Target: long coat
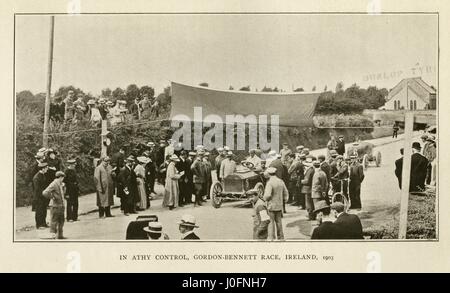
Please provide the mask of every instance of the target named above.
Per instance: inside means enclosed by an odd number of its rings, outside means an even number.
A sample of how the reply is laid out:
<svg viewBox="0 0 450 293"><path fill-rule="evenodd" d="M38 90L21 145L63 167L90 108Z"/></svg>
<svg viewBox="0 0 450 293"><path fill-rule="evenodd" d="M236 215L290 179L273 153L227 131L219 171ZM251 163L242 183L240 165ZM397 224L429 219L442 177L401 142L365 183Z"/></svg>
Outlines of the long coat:
<svg viewBox="0 0 450 293"><path fill-rule="evenodd" d="M426 175L427 171L428 161L424 156L418 153L414 153L411 158L411 164L410 187L410 192L413 191L418 191L425 188L425 183Z"/></svg>
<svg viewBox="0 0 450 293"><path fill-rule="evenodd" d="M266 201L268 210L271 211L282 211L283 207L283 200L286 201L288 200L289 193L283 181L275 176L271 176L269 180L267 181L264 193L263 199Z"/></svg>
<svg viewBox="0 0 450 293"><path fill-rule="evenodd" d="M326 192L328 191L328 183L326 174L320 169L319 169L314 172L312 180L312 193L311 197L314 198L322 198L326 196Z"/></svg>
<svg viewBox="0 0 450 293"><path fill-rule="evenodd" d="M135 173L133 169L130 170L126 165L120 171L118 179L120 184L119 194L123 202L129 205L133 205L140 200L138 192L137 183L137 178ZM128 195L123 191L126 189L128 190Z"/></svg>
<svg viewBox="0 0 450 293"><path fill-rule="evenodd" d="M178 206L179 198L179 189L178 180L180 177L176 168L174 162L170 162L167 168L166 176L165 189L165 193L163 201L163 207L167 207L171 206L176 207Z"/></svg>
<svg viewBox="0 0 450 293"><path fill-rule="evenodd" d="M342 213L343 214L339 215L334 223L336 225L340 228L340 232L342 233L340 239L363 239L363 234L361 221L357 215Z"/></svg>
<svg viewBox="0 0 450 293"><path fill-rule="evenodd" d="M401 190L402 186L402 173L403 161L403 157L398 159L395 162L395 174L398 180L399 187Z"/></svg>
<svg viewBox="0 0 450 293"><path fill-rule="evenodd" d="M102 207L108 207L113 205L114 203L113 197L114 193L114 182L112 176L112 167L108 165L108 166L104 167L103 164L99 164L95 169L94 174L94 178L96 186L97 194L97 206Z"/></svg>

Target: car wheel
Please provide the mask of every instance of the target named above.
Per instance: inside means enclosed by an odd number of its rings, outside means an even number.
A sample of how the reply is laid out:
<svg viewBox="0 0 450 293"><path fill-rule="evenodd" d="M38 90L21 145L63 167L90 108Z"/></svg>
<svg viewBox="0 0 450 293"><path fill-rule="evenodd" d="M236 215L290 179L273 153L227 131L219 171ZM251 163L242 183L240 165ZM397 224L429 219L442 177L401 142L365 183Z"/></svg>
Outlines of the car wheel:
<svg viewBox="0 0 450 293"><path fill-rule="evenodd" d="M259 182L255 185L254 190L257 190L258 191L258 195L261 199L264 193L264 187L263 183Z"/></svg>
<svg viewBox="0 0 450 293"><path fill-rule="evenodd" d="M211 187L210 192L210 196L212 205L214 208L218 208L221 206L222 200L221 193L222 195L223 188L221 183L219 182L215 182Z"/></svg>

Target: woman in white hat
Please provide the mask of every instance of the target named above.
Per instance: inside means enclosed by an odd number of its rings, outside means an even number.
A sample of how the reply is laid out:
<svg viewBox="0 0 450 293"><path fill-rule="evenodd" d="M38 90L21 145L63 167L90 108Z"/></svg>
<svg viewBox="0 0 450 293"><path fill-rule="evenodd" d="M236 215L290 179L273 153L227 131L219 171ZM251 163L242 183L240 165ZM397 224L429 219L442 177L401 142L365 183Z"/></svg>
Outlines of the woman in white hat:
<svg viewBox="0 0 450 293"><path fill-rule="evenodd" d="M141 157L137 157L137 159L138 163L134 169L135 174L136 172L138 187L138 191L140 199L140 201L138 204L138 210L145 210L147 207L147 197L145 185L145 169L144 165L148 163L149 159L144 156L139 156Z"/></svg>
<svg viewBox="0 0 450 293"><path fill-rule="evenodd" d="M163 207L169 207L169 209L174 209L172 208L178 207L179 197L179 188L178 181L183 174L179 174L174 164L179 161L179 157L174 154L169 157L169 164L167 167L166 172L165 189L165 193L163 201Z"/></svg>

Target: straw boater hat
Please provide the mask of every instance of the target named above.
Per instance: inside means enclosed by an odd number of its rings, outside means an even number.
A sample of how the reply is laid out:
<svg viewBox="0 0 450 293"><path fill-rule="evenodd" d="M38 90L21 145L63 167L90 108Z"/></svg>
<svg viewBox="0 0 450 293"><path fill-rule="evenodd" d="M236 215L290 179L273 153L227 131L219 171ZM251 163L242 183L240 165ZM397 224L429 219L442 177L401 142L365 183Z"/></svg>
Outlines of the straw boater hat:
<svg viewBox="0 0 450 293"><path fill-rule="evenodd" d="M76 162L76 160L74 159L68 159L66 162L69 164L75 164Z"/></svg>
<svg viewBox="0 0 450 293"><path fill-rule="evenodd" d="M47 150L47 148L43 147L44 148L40 148L38 151L38 153L45 153Z"/></svg>
<svg viewBox="0 0 450 293"><path fill-rule="evenodd" d="M180 160L177 155L174 154L170 156L170 160L173 161L177 162L180 161Z"/></svg>
<svg viewBox="0 0 450 293"><path fill-rule="evenodd" d="M94 99L90 99L87 103L87 105L94 105L95 104L95 100Z"/></svg>
<svg viewBox="0 0 450 293"><path fill-rule="evenodd" d="M304 149L304 146L302 145L300 145L295 148L297 149L295 150L300 151Z"/></svg>
<svg viewBox="0 0 450 293"><path fill-rule="evenodd" d="M107 101L103 98L101 98L97 101L101 104L107 103L105 102Z"/></svg>
<svg viewBox="0 0 450 293"><path fill-rule="evenodd" d="M131 155L125 159L127 160L125 161L134 162L135 160L135 159L133 155Z"/></svg>
<svg viewBox="0 0 450 293"><path fill-rule="evenodd" d="M229 157L233 156L233 152L232 151L228 151L226 154L227 157Z"/></svg>
<svg viewBox="0 0 450 293"><path fill-rule="evenodd" d="M227 146L225 146L224 145L223 150L228 151L231 149Z"/></svg>
<svg viewBox="0 0 450 293"><path fill-rule="evenodd" d="M112 106L115 104L111 101L107 101L106 104L108 106Z"/></svg>
<svg viewBox="0 0 450 293"><path fill-rule="evenodd" d="M181 219L178 223L179 225L191 227L197 228L200 227L196 225L196 220L194 216L186 214L187 215L183 215Z"/></svg>
<svg viewBox="0 0 450 293"><path fill-rule="evenodd" d="M149 222L147 227L144 227L143 230L149 233L160 234L162 234L162 224L158 222Z"/></svg>
<svg viewBox="0 0 450 293"><path fill-rule="evenodd" d="M322 201L318 201L315 205L315 210L312 212L317 213L325 209L330 208L330 207L326 202L325 200L320 200Z"/></svg>
<svg viewBox="0 0 450 293"><path fill-rule="evenodd" d="M148 158L144 156L139 156L141 157L137 157L137 161L140 163L146 164L150 161L149 160Z"/></svg>
<svg viewBox="0 0 450 293"><path fill-rule="evenodd" d="M48 166L49 165L45 162L41 162L38 164L38 168L41 169Z"/></svg>
<svg viewBox="0 0 450 293"><path fill-rule="evenodd" d="M45 157L45 153L42 152L38 152L35 156L36 159L39 159Z"/></svg>
<svg viewBox="0 0 450 293"><path fill-rule="evenodd" d="M150 141L149 143L148 141L147 145L146 143L147 147L154 147L155 145L155 143Z"/></svg>
<svg viewBox="0 0 450 293"><path fill-rule="evenodd" d="M191 151L187 154L190 156L196 156L196 153L192 151Z"/></svg>

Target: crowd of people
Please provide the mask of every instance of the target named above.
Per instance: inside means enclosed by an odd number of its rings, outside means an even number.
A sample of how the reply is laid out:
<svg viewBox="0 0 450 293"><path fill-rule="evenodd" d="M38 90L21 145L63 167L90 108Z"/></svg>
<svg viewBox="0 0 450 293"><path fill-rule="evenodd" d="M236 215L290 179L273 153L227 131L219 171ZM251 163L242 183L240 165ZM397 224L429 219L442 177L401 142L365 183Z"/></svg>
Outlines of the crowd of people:
<svg viewBox="0 0 450 293"><path fill-rule="evenodd" d="M164 188L164 192L162 205L170 210L187 205L200 206L208 200L214 172L220 182L229 175L235 173L238 168L247 168L263 176L265 185L264 194L260 194L257 189L247 191L253 204L254 212L253 239L284 239L282 220L287 204L306 210L308 220L312 221L317 220L322 223L313 234L313 239L362 239L362 231L359 220L353 217L351 228L335 227L326 222L340 223L336 219L348 217L347 209L359 211L362 207L360 195L362 183L364 179L364 170L356 154L346 154L343 135L337 140L332 136L327 146L327 154L315 156L311 154L309 149L301 145L292 150L286 142L279 152L272 150L263 153L260 149L252 149L244 161L238 162L232 151L226 146L210 152L202 146L197 146L193 152L177 148L174 140L161 140L157 146L154 142L148 142L143 149L130 150L124 145L114 154L100 158L93 174L97 196L98 215L101 219L112 217L111 208L114 204L114 195L120 199L120 209L125 216L149 209L156 195L154 183L159 182ZM56 238L63 238L64 215L68 222L78 221L78 197L80 193L76 169L76 158L70 158L63 164L59 158L57 150L41 148L36 155L36 161L30 173L34 194L32 203L37 229L44 229L48 227L46 220L48 207L50 207L50 230ZM435 180L436 141L432 135L422 135L423 146L417 142L413 143L410 191L423 191L426 184L433 184ZM347 200L349 206L331 202L331 196L339 191ZM401 177L402 159L395 161L397 177L401 188ZM156 229L158 223L145 229Z"/></svg>
<svg viewBox="0 0 450 293"><path fill-rule="evenodd" d="M134 119L151 118L157 118L159 115L159 104L157 100L147 94L137 97L131 105L127 105L127 101L123 100L114 101L108 98L100 97L97 99L89 99L86 103L84 94L80 93L76 95L73 90L69 90L66 97L56 97L50 107L50 117L52 121L69 124L71 123L75 124L81 121L88 121L94 126L99 126L102 120L107 120L112 126L120 123L124 123L127 114L131 114Z"/></svg>

